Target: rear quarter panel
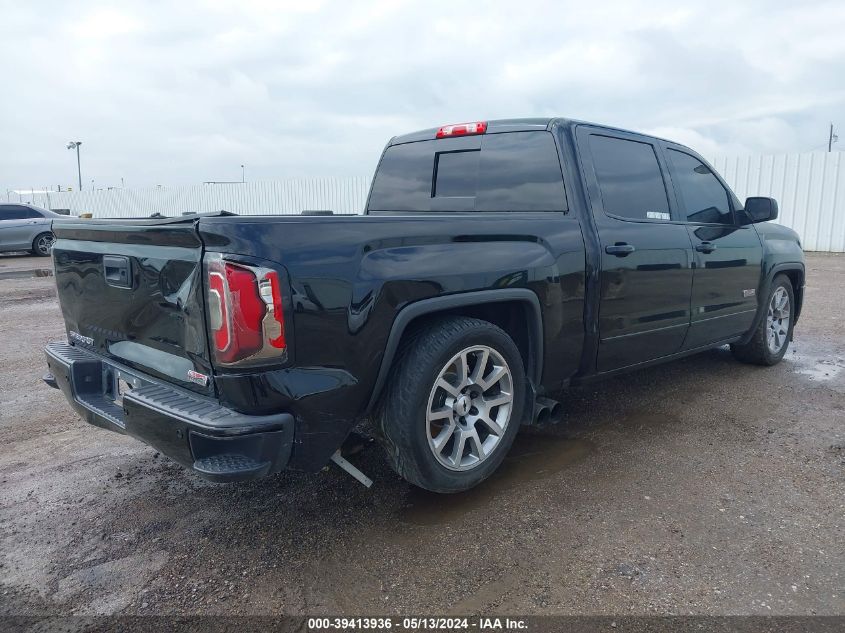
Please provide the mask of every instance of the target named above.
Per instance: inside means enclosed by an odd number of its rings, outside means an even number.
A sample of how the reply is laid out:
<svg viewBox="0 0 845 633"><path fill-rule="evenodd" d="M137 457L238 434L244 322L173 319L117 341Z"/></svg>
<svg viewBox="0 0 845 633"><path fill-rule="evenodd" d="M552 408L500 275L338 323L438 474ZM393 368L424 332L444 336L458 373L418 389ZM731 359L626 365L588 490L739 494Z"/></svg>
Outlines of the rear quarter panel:
<svg viewBox="0 0 845 633"><path fill-rule="evenodd" d="M577 217L560 213L434 214L387 216L228 218L202 219L199 230L207 250L251 255L280 263L287 271L294 320L290 366L261 373L218 376L217 385L230 407L268 412L285 408L295 413L299 421L294 460L319 462L322 456L303 455L303 451L319 449L321 442L308 441L307 435L326 434L339 443L366 410L393 323L402 307L430 297L497 288L528 288L537 294L543 312L544 346L542 385L551 390L561 385L579 366L584 335L583 310L585 267L584 243Z"/></svg>

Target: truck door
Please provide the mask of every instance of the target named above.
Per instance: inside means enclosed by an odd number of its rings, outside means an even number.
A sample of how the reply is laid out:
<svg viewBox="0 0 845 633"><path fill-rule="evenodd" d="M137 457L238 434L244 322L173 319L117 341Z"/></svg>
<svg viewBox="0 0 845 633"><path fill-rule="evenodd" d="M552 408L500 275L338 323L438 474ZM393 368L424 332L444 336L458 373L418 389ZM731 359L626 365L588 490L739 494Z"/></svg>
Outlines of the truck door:
<svg viewBox="0 0 845 633"><path fill-rule="evenodd" d="M707 164L688 149L665 144L664 150L677 202L694 248L695 265L692 290L690 330L683 349L690 349L721 341L746 332L751 327L758 305L757 293L761 278L762 246L754 225L741 226L737 224L738 200Z"/></svg>
<svg viewBox="0 0 845 633"><path fill-rule="evenodd" d="M676 353L681 350L690 322L690 299L692 280L692 248L685 224L677 222L669 196L662 154L651 139L636 135L580 125L577 131L578 146L590 204L600 240L601 254L597 372L605 372Z"/></svg>

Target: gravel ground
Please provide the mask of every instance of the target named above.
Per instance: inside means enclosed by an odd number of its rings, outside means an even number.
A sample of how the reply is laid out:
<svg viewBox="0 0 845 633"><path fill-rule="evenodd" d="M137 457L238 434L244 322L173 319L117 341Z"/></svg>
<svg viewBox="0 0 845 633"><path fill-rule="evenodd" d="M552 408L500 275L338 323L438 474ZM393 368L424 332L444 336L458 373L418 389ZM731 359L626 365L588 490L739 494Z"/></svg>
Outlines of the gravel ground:
<svg viewBox="0 0 845 633"><path fill-rule="evenodd" d="M0 257L0 446L0 614L367 614L472 613L572 614L845 614L845 339L840 326L845 292L845 256L810 254L805 309L786 361L771 369L741 365L725 348L569 392L564 423L549 430L522 433L501 472L473 492L447 497L426 494L395 477L374 445L350 458L376 481L369 491L335 468L316 475L288 473L254 483L219 485L204 482L134 440L83 424L58 393L42 384L44 344L65 337L52 279L3 276L4 271L44 267L44 260Z"/></svg>

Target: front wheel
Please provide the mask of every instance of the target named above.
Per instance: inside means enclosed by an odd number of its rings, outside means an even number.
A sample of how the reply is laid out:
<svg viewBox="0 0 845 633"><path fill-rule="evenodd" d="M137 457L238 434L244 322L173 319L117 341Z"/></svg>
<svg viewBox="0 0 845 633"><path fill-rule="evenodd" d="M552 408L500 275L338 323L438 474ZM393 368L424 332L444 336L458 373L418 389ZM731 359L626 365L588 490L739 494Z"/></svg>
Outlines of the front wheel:
<svg viewBox="0 0 845 633"><path fill-rule="evenodd" d="M777 275L772 282L767 299L764 316L749 342L743 345L735 344L730 346L735 357L744 362L767 366L775 365L782 359L788 348L794 324L794 291L789 278L784 275Z"/></svg>
<svg viewBox="0 0 845 633"><path fill-rule="evenodd" d="M469 489L490 476L501 463L510 447L519 428L525 404L526 382L520 353L513 341L504 331L489 322L465 317L453 317L437 320L418 331L405 343L379 412L379 423L390 462L396 472L413 484L435 492L452 493Z"/></svg>

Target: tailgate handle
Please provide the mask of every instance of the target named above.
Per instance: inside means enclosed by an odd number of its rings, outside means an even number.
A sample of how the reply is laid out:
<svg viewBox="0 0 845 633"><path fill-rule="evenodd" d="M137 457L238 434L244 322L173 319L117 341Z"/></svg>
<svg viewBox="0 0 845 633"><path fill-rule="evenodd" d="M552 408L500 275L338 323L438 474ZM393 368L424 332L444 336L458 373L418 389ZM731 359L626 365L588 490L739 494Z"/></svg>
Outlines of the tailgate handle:
<svg viewBox="0 0 845 633"><path fill-rule="evenodd" d="M131 262L127 256L121 256L105 255L103 259L104 276L107 284L115 287L124 288L132 288Z"/></svg>

